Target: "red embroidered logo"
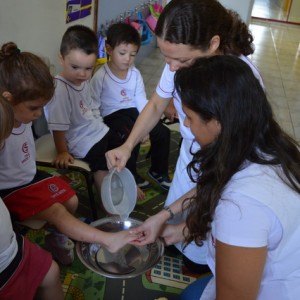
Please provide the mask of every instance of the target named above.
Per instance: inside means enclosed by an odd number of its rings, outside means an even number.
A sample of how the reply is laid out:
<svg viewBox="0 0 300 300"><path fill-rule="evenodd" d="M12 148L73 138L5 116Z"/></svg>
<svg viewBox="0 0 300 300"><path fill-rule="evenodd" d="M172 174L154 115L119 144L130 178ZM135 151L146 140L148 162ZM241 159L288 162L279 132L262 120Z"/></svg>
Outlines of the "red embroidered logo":
<svg viewBox="0 0 300 300"><path fill-rule="evenodd" d="M49 184L49 186L48 187L50 192L55 193L59 190L57 186L54 184Z"/></svg>
<svg viewBox="0 0 300 300"><path fill-rule="evenodd" d="M30 157L30 154L28 144L26 141L22 146L22 152L24 153L24 157L21 161L21 163L24 163L28 161Z"/></svg>
<svg viewBox="0 0 300 300"><path fill-rule="evenodd" d="M82 115L84 115L87 111L88 110L85 106L83 101L81 100L79 104L81 111Z"/></svg>
<svg viewBox="0 0 300 300"><path fill-rule="evenodd" d="M27 142L25 142L22 146L22 150L24 153L28 153L29 150Z"/></svg>
<svg viewBox="0 0 300 300"><path fill-rule="evenodd" d="M121 90L121 94L123 97L127 96L126 90L122 89L124 90Z"/></svg>

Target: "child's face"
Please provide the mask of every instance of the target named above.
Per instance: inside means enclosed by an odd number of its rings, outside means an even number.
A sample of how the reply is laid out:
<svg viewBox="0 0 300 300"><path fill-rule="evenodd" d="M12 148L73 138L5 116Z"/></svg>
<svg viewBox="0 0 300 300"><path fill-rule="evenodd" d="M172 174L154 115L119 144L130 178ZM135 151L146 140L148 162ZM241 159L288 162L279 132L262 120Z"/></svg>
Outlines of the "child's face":
<svg viewBox="0 0 300 300"><path fill-rule="evenodd" d="M42 115L42 111L43 107L47 104L48 100L46 100L43 98L39 98L39 99L22 102L12 106L14 111L15 125L18 126L22 123L26 124L33 121L37 119Z"/></svg>
<svg viewBox="0 0 300 300"><path fill-rule="evenodd" d="M133 65L136 55L138 51L138 46L133 44L129 44L121 43L121 44L117 46L113 49L108 46L107 50L111 60L110 61L110 66L112 66L114 70L119 71L127 71L129 67Z"/></svg>
<svg viewBox="0 0 300 300"><path fill-rule="evenodd" d="M199 115L199 114L194 111L183 105L183 109L186 115L184 122L184 125L190 129L196 140L202 147L207 145L213 142L218 136L221 130L221 126L219 122L215 119L211 119L210 121L204 121Z"/></svg>
<svg viewBox="0 0 300 300"><path fill-rule="evenodd" d="M90 79L96 60L96 55L94 54L89 55L78 49L72 49L68 54L63 57L60 57L60 61L63 68L61 74L65 79L69 81L75 85L79 85L83 82Z"/></svg>

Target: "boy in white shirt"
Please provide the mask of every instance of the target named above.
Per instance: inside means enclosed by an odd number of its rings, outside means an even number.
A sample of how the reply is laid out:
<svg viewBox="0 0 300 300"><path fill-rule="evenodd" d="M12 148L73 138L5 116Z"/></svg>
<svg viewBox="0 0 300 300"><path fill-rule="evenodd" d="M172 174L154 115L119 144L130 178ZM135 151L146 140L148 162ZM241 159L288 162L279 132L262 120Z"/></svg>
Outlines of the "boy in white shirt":
<svg viewBox="0 0 300 300"><path fill-rule="evenodd" d="M147 102L146 94L142 77L139 71L134 65L134 61L141 44L141 40L138 32L131 25L123 23L117 23L110 26L107 33L106 50L110 60L100 68L94 75L91 80L92 93L96 106L100 106L100 115L104 118L104 122L121 136L122 142L125 142L130 133L139 114L143 109ZM154 180L165 190L169 189L171 182L168 173L168 161L170 142L170 130L159 121L149 134L151 145L150 155L151 159L151 166L148 175ZM149 183L140 177L137 172L135 164L135 169L134 173L138 186L143 189L149 187ZM140 145L139 143L131 154L136 165Z"/></svg>

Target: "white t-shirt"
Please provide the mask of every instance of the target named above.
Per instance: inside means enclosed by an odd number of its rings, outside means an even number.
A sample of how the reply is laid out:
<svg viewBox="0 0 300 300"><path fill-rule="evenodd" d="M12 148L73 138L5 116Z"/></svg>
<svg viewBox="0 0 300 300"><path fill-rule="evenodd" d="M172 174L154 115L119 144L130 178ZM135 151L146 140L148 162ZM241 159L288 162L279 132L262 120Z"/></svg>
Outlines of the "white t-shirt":
<svg viewBox="0 0 300 300"><path fill-rule="evenodd" d="M9 266L9 265L15 257L17 253L18 249L18 245L17 243L15 234L13 230L9 212L8 211L6 207L1 198L0 199L0 241L1 239L0 248L0 273Z"/></svg>
<svg viewBox="0 0 300 300"><path fill-rule="evenodd" d="M129 67L127 74L126 79L121 79L115 76L111 71L107 63L106 63L95 73L91 80L92 94L94 100L100 108L100 115L104 117L122 109L133 108L137 108L140 113L147 103L147 101L143 79L138 69L134 67Z"/></svg>
<svg viewBox="0 0 300 300"><path fill-rule="evenodd" d="M90 87L88 81L83 82L80 86L76 86L60 76L55 76L56 87L54 95L50 102L44 107L45 116L47 120L49 129L50 130L64 131L68 146L69 152L77 158L84 158L91 148L105 136L109 129L103 122L102 118L93 114L94 105L90 93Z"/></svg>
<svg viewBox="0 0 300 300"><path fill-rule="evenodd" d="M1 185L0 189L7 189L17 187L22 185L27 184L32 181L36 173L36 157L35 146L32 132L31 123L26 124L22 124L17 128L13 128L11 135L6 139L3 147L0 151L0 179Z"/></svg>
<svg viewBox="0 0 300 300"><path fill-rule="evenodd" d="M181 145L180 154L177 161L176 168L171 185L165 203L168 206L175 202L177 199L190 190L195 187L195 183L191 181L187 172L186 168L188 164L192 159L192 154L190 153L190 149L195 152L200 149L200 145L194 140L194 137L189 128L185 127L184 124L185 115L182 109L182 105L181 100L177 92L174 93L174 78L175 72L170 71L169 65L166 64L159 82L156 89L158 95L163 98L174 98L174 104L178 114L180 125L180 131L183 138ZM207 250L206 242L204 242L204 246L200 247L193 243L189 244L183 251L182 243L177 243L175 246L186 256L195 263L202 264L206 264ZM254 74L259 80L263 87L263 83L261 77L257 69L247 57L241 55L240 58L250 66ZM185 214L181 214L169 223L178 223L185 220Z"/></svg>
<svg viewBox="0 0 300 300"><path fill-rule="evenodd" d="M209 254L208 263L213 273L215 269L215 239L219 240L224 243L235 246L244 247L267 247L268 252L262 278L258 299L264 300L268 299L293 300L300 298L300 220L299 216L300 208L300 195L284 184L271 167L257 164L249 164L246 168L235 174L228 184L216 209L208 242Z"/></svg>

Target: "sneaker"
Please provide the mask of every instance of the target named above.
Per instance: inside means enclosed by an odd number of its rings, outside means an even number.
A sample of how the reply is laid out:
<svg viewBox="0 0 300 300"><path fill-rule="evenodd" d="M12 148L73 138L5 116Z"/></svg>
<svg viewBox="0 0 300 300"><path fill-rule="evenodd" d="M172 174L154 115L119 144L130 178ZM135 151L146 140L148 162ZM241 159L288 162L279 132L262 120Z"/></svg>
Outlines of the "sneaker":
<svg viewBox="0 0 300 300"><path fill-rule="evenodd" d="M55 232L56 233L51 233L46 235L45 238L45 246L48 251L52 253L53 257L60 263L64 265L70 265L74 260L74 243L68 237L63 234Z"/></svg>
<svg viewBox="0 0 300 300"><path fill-rule="evenodd" d="M136 177L135 175L135 180L137 185L140 189L144 190L150 187L151 185L150 183L139 175L137 175Z"/></svg>
<svg viewBox="0 0 300 300"><path fill-rule="evenodd" d="M162 188L167 191L168 191L171 185L171 181L168 175L163 174L159 174L153 171L149 171L148 174L150 178L151 178L159 184L161 188Z"/></svg>

